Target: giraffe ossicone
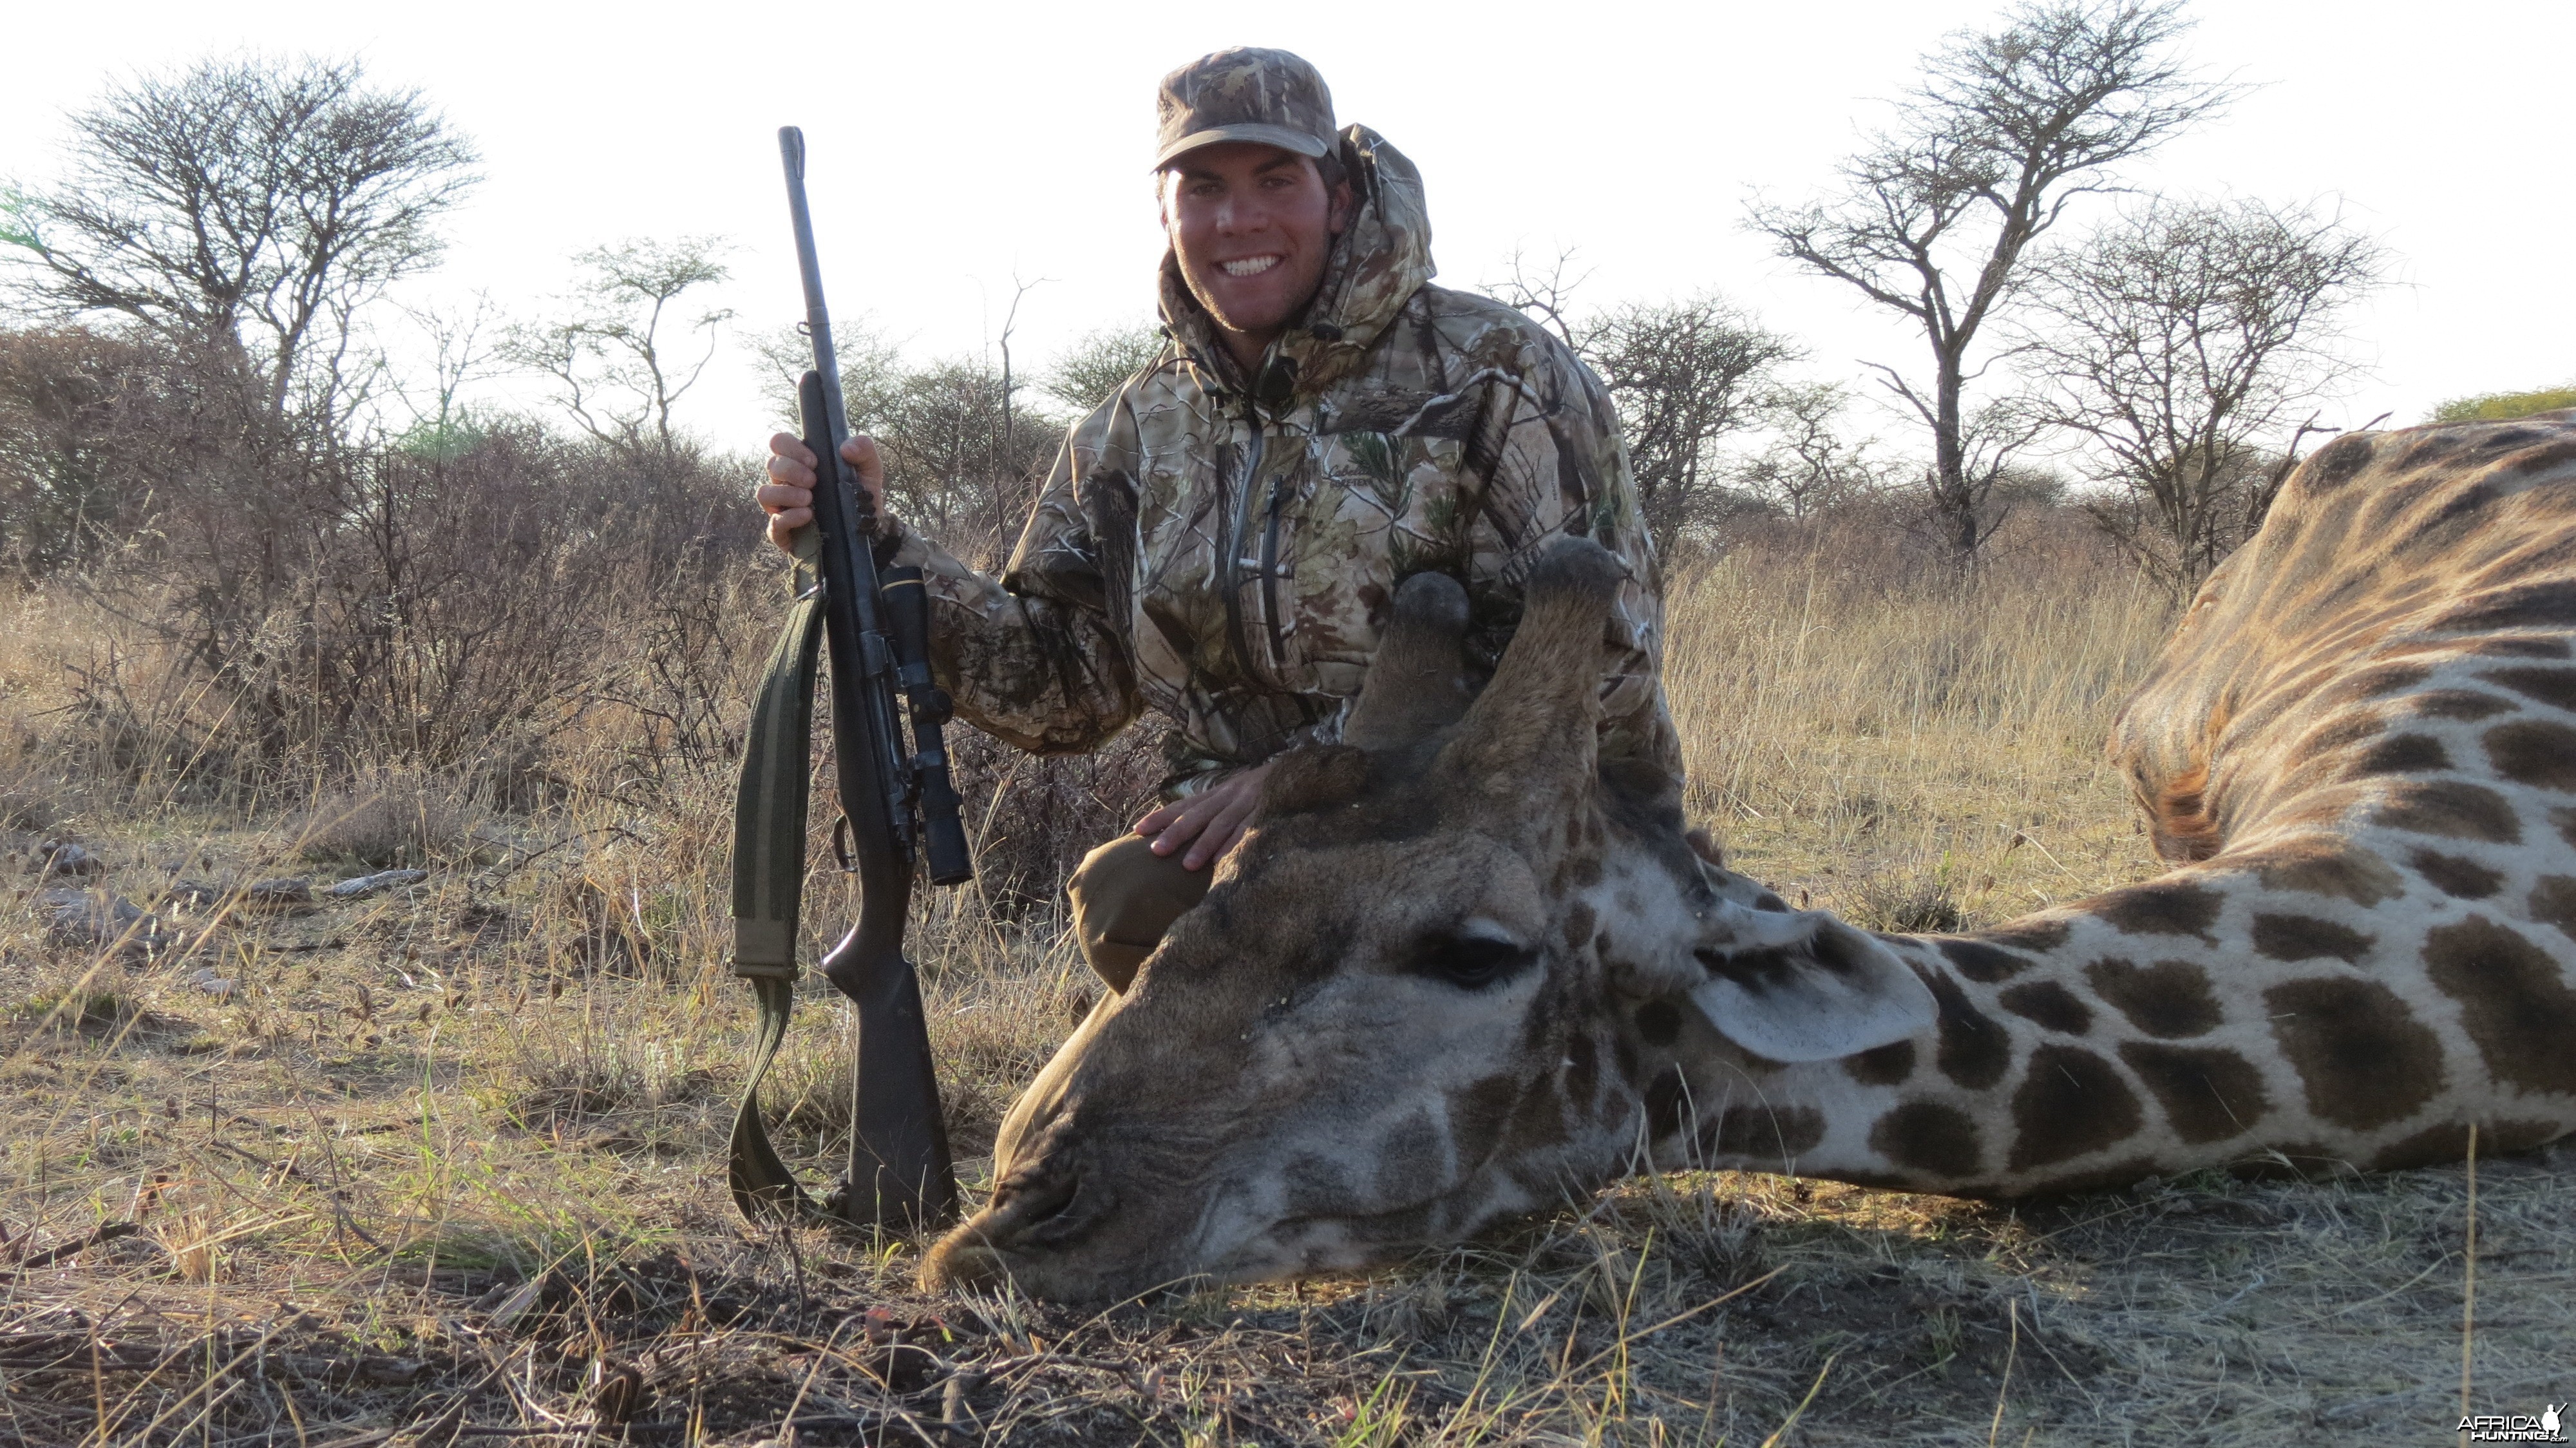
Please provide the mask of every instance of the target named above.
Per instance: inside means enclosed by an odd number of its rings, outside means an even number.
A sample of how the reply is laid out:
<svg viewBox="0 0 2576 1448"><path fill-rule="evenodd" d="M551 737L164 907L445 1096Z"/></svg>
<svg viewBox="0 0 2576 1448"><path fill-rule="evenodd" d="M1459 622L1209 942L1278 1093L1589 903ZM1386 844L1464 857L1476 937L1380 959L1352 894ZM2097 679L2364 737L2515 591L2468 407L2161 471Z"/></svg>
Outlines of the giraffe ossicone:
<svg viewBox="0 0 2576 1448"><path fill-rule="evenodd" d="M1456 586L1433 575L1407 581L1340 744L1302 747L1273 769L1257 826L1123 994L1103 1000L1013 1108L1000 1133L992 1201L932 1251L926 1280L1097 1299L1190 1280L1250 1280L1372 1265L1644 1170L1701 1167L1780 1171L1907 1190L2004 1197L2098 1188L2211 1167L2332 1172L2423 1164L2532 1146L2576 1130L2576 413L2342 437L2293 473L2259 534L2217 570L2118 719L2111 745L2173 870L2160 878L1977 933L1882 937L1783 901L1722 866L1658 769L1596 754L1596 680L1615 561L1585 540L1560 541L1532 571L1524 620L1481 693L1464 683Z"/></svg>

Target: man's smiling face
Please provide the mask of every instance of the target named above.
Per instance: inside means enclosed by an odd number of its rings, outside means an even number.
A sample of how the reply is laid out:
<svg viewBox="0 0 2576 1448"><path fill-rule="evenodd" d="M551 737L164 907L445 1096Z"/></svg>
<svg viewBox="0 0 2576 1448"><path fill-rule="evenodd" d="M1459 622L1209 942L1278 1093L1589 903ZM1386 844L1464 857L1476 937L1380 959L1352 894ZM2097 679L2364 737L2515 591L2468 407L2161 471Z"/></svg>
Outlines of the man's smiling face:
<svg viewBox="0 0 2576 1448"><path fill-rule="evenodd" d="M1279 148L1250 142L1222 142L1190 151L1172 161L1163 185L1163 220L1188 287L1222 330L1230 351L1248 367L1312 298L1323 277L1333 239L1347 224L1351 196L1347 183L1327 188L1314 160Z"/></svg>

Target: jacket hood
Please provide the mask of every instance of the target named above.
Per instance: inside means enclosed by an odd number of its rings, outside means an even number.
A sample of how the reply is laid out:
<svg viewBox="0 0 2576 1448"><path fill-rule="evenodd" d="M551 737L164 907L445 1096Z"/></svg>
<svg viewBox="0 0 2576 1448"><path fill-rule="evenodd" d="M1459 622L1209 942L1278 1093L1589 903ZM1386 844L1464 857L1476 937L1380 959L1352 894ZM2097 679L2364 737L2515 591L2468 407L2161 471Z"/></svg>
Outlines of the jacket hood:
<svg viewBox="0 0 2576 1448"><path fill-rule="evenodd" d="M1335 241L1320 286L1304 317L1291 325L1272 346L1269 361L1253 392L1265 411L1282 411L1296 398L1313 396L1358 368L1412 295L1435 274L1422 181L1413 163L1368 127L1353 124L1341 134L1341 153L1355 197L1352 221ZM1211 390L1244 390L1247 384L1214 333L1212 321L1185 284L1175 255L1168 248L1160 270L1160 315L1186 361L1200 370Z"/></svg>

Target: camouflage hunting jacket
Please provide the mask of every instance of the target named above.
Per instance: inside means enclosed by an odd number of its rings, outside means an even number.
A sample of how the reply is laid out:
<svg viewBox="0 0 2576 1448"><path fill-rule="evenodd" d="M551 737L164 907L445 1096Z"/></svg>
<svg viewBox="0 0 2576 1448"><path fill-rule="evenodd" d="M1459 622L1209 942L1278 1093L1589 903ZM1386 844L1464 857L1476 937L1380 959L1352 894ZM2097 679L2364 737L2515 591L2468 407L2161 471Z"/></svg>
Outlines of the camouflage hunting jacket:
<svg viewBox="0 0 2576 1448"><path fill-rule="evenodd" d="M1402 579L1428 569L1459 578L1470 598L1470 664L1489 672L1520 616L1521 580L1544 541L1560 531L1593 536L1630 565L1605 646L1603 750L1651 760L1678 778L1679 752L1658 684L1662 611L1658 568L1603 385L1564 345L1513 307L1435 286L1420 178L1410 162L1364 126L1343 136L1357 205L1306 318L1275 343L1248 384L1167 254L1161 276L1164 352L1072 429L1004 573L993 580L908 532L895 561L924 567L933 597L933 668L966 720L1004 741L1044 754L1098 747L1149 707L1167 718L1165 797L1178 796L1302 741L1337 739Z"/></svg>

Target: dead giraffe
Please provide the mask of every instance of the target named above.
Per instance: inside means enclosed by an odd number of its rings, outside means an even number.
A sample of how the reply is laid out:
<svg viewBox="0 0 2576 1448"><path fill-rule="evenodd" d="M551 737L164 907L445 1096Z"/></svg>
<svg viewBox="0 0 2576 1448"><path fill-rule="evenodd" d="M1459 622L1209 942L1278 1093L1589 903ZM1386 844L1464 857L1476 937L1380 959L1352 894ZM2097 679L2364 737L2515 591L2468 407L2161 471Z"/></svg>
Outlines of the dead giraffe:
<svg viewBox="0 0 2576 1448"><path fill-rule="evenodd" d="M1687 843L1678 801L1661 776L1595 760L1593 684L1616 563L1587 541L1561 542L1531 574L1526 617L1488 687L1471 701L1460 674L1458 589L1429 574L1407 582L1343 744L1300 749L1273 771L1259 826L1122 997L1103 1003L1029 1089L1003 1127L992 1203L934 1249L926 1279L1078 1298L1125 1294L1193 1275L1236 1281L1371 1264L1652 1166L1715 1165L1980 1197L2062 1192L2211 1167L2391 1168L2456 1158L2477 1124L2483 1151L2533 1147L2576 1124L2576 416L2347 436L2293 475L2259 536L2218 570L2119 719L2112 746L2175 869L2157 880L1965 936L1879 937L1783 902Z"/></svg>

